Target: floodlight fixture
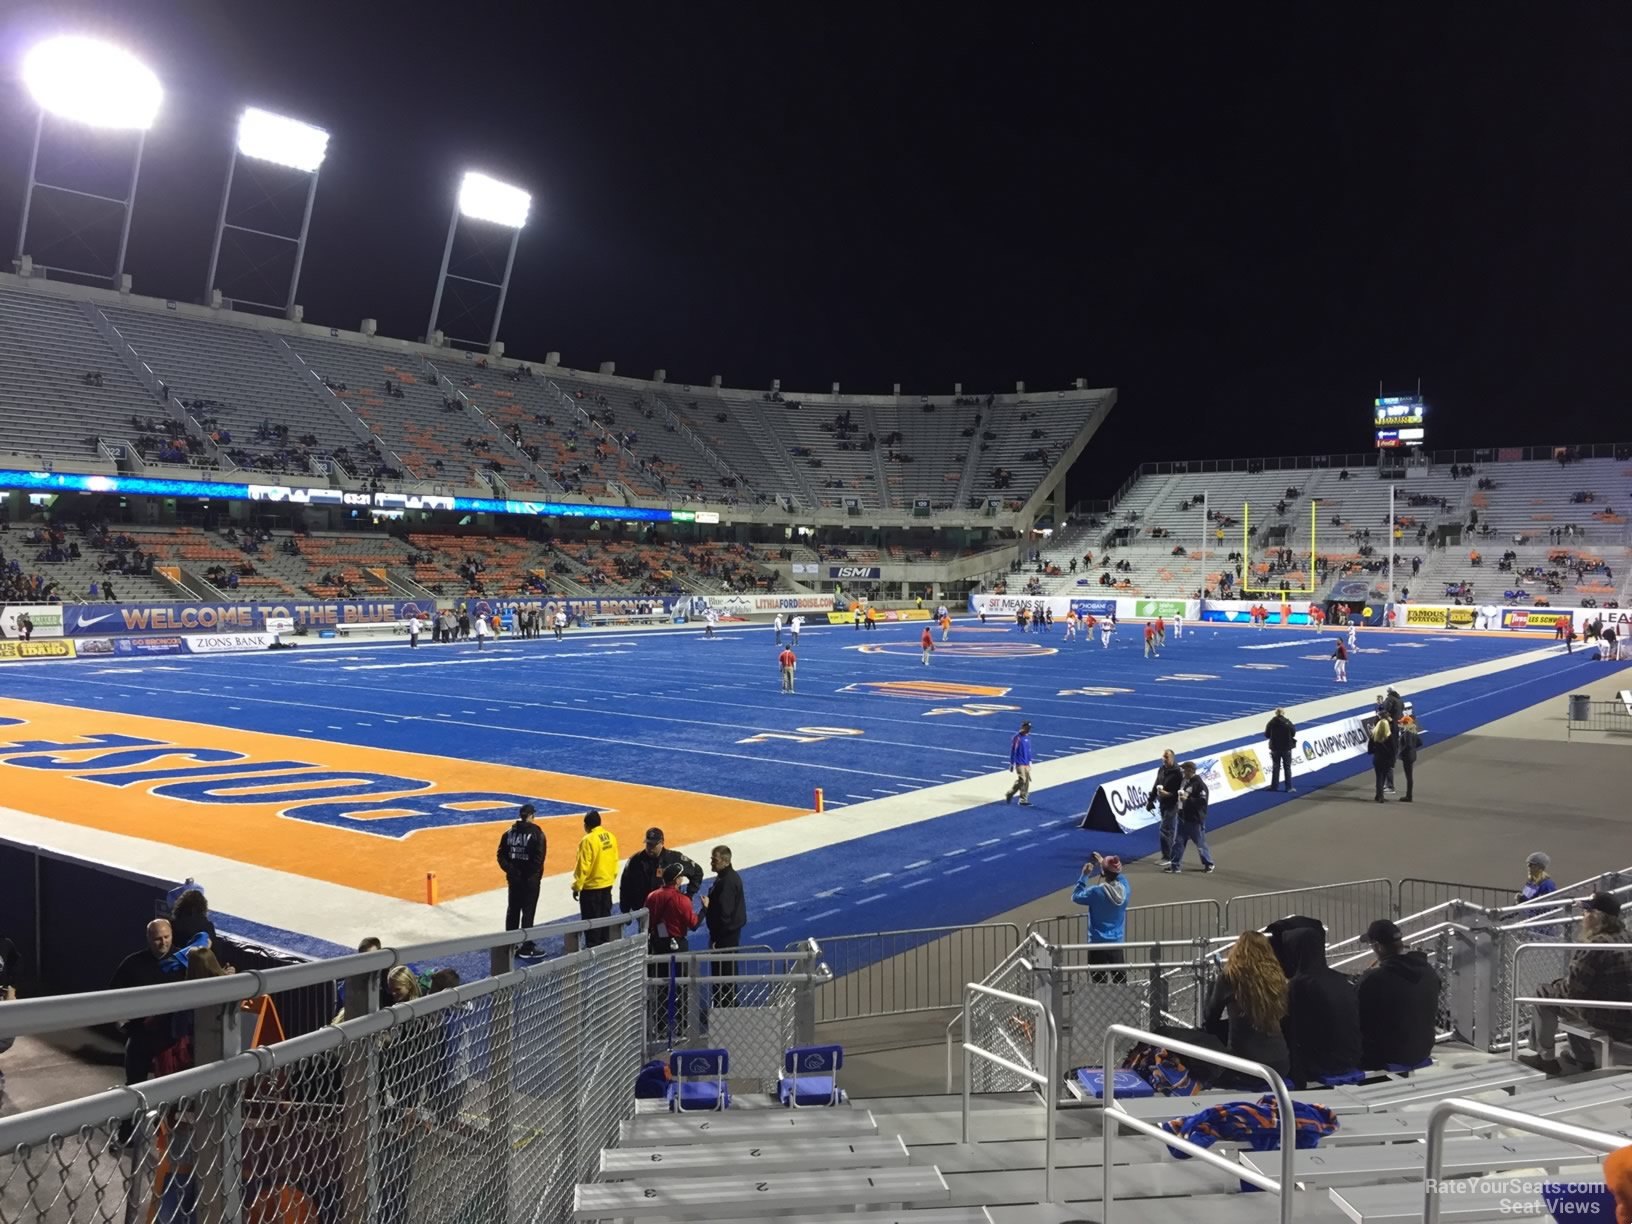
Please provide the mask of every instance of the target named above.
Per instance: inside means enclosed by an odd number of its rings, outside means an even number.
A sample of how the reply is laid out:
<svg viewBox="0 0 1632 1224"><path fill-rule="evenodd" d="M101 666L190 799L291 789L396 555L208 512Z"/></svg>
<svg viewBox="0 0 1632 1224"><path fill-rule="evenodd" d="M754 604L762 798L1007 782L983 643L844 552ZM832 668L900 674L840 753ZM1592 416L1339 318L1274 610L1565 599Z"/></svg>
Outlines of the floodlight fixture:
<svg viewBox="0 0 1632 1224"><path fill-rule="evenodd" d="M35 190L51 191L119 207L121 216L117 250L112 275L37 263L44 270L111 281L116 287L121 284L133 208L147 132L157 117L164 94L157 76L129 52L112 44L79 35L62 35L42 41L25 54L19 74L39 110L28 165L16 256L24 256ZM134 132L136 139L128 185L122 198L39 180L37 173L46 115L102 130Z"/></svg>
<svg viewBox="0 0 1632 1224"><path fill-rule="evenodd" d="M129 52L96 39L73 35L50 38L34 46L23 58L22 77L37 106L50 114L95 127L144 131L151 127L162 101L163 91L156 75Z"/></svg>
<svg viewBox="0 0 1632 1224"><path fill-rule="evenodd" d="M260 239L294 245L295 254L283 303L259 302L233 294L234 303L282 313L285 317L296 318L295 304L320 169L326 155L329 133L322 128L256 107L248 107L240 116L234 148L229 158L206 279L205 301L213 304L223 236L226 230L253 235ZM296 234L281 233L234 223L228 219L238 159L272 164L284 170L307 176L303 211ZM251 188L259 191L264 205L272 196L251 173Z"/></svg>
<svg viewBox="0 0 1632 1224"><path fill-rule="evenodd" d="M321 128L255 107L244 109L240 118L237 136L237 151L244 156L269 162L308 174L316 173L324 159L330 134Z"/></svg>
<svg viewBox="0 0 1632 1224"><path fill-rule="evenodd" d="M458 199L460 214L472 219L488 222L517 230L525 225L532 199L528 192L476 171L467 171L462 178Z"/></svg>
<svg viewBox="0 0 1632 1224"><path fill-rule="evenodd" d="M503 182L479 171L466 171L461 179L456 204L451 217L425 338L427 343L433 343L446 282L450 279L498 289L498 298L486 346L490 353L496 344L520 233L527 222L531 207L531 195L523 189ZM509 229L511 233L502 278L496 282L448 272L460 217ZM459 340L458 343L477 345L475 340Z"/></svg>

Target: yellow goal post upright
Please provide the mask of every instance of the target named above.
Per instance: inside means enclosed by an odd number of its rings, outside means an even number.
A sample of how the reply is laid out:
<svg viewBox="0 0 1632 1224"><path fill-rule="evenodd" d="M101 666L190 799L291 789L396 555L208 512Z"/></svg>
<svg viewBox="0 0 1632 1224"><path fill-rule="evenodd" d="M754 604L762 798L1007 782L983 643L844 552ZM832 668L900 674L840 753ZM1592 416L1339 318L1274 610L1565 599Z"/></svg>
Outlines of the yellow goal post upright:
<svg viewBox="0 0 1632 1224"><path fill-rule="evenodd" d="M1250 502L1244 502L1242 520L1243 543L1241 552L1243 573L1241 588L1242 596L1275 596L1282 602L1287 602L1289 596L1298 595L1313 597L1316 591L1316 567L1319 500L1310 499L1310 537L1307 576L1307 586L1295 587L1286 584L1284 575L1282 585L1260 587L1253 584L1252 556L1250 542Z"/></svg>

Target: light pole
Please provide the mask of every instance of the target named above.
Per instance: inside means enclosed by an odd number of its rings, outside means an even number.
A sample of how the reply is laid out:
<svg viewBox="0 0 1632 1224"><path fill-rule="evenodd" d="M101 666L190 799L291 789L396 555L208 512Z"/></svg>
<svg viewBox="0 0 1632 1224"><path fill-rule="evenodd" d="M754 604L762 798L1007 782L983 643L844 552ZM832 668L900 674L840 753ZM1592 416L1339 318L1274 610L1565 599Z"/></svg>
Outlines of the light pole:
<svg viewBox="0 0 1632 1224"><path fill-rule="evenodd" d="M326 130L254 107L246 109L240 117L234 149L229 159L212 245L205 289L205 302L212 300L224 232L228 229L294 245L295 251L293 266L283 304L246 302L264 309L280 309L287 317L293 313L320 168L325 157L329 136ZM284 235L232 223L227 219L238 159L242 158L273 164L305 176L308 181L301 221L296 235Z"/></svg>
<svg viewBox="0 0 1632 1224"><path fill-rule="evenodd" d="M135 194L139 179L145 139L162 103L163 91L156 75L127 51L95 39L72 35L52 38L35 45L25 56L20 74L38 108L29 161L16 254L20 258L25 254L35 192L51 192L118 207L120 214L120 230L112 274L40 264L41 269L94 279L106 279L117 287L122 279ZM40 180L37 173L41 144L46 135L46 115L97 129L135 132L136 140L127 187L121 198Z"/></svg>
<svg viewBox="0 0 1632 1224"><path fill-rule="evenodd" d="M528 192L476 171L467 171L463 176L455 208L452 213L425 338L430 344L436 331L444 289L449 279L498 289L498 298L486 346L490 351L496 342L521 229L525 226L531 206L531 198ZM460 217L509 229L511 233L502 278L496 282L450 273L449 268ZM464 339L468 345L478 342Z"/></svg>

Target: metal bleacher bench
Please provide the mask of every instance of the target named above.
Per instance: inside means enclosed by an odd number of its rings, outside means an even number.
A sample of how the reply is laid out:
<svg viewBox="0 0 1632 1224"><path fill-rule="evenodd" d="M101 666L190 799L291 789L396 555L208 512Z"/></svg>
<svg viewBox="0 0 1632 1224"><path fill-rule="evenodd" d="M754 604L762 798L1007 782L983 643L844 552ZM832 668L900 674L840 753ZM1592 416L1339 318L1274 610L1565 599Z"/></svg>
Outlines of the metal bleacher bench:
<svg viewBox="0 0 1632 1224"><path fill-rule="evenodd" d="M1295 1155L1294 1178L1305 1187L1371 1185L1392 1179L1416 1178L1419 1188L1426 1165L1427 1147L1419 1144L1382 1144L1330 1149L1299 1150ZM1537 1167L1555 1170L1564 1165L1597 1163L1598 1157L1573 1143L1537 1136L1526 1135L1508 1139L1453 1139L1444 1145L1444 1177L1452 1178L1497 1171ZM1280 1153L1242 1152L1240 1163L1267 1176L1278 1176Z"/></svg>
<svg viewBox="0 0 1632 1224"><path fill-rule="evenodd" d="M1632 1050L1632 1043L1613 1037L1599 1029L1561 1016L1558 1028L1561 1034L1577 1037L1593 1045L1597 1051L1597 1065L1603 1069L1627 1064L1626 1054ZM1618 1051L1623 1056L1618 1064L1616 1059Z"/></svg>
<svg viewBox="0 0 1632 1224"><path fill-rule="evenodd" d="M767 1218L784 1212L794 1219L799 1208L823 1209L839 1202L858 1209L947 1201L951 1194L946 1182L936 1167L916 1167L846 1171L814 1171L754 1176L667 1178L578 1185L575 1190L573 1221L611 1220L648 1221L659 1219Z"/></svg>
<svg viewBox="0 0 1632 1224"><path fill-rule="evenodd" d="M641 1114L619 1124L619 1147L647 1147L735 1141L744 1142L815 1139L850 1139L877 1135L878 1125L871 1111L831 1109L802 1111L780 1110L748 1110L738 1114L731 1111L702 1114Z"/></svg>
<svg viewBox="0 0 1632 1224"><path fill-rule="evenodd" d="M601 1151L599 1179L609 1181L643 1177L718 1176L734 1173L743 1177L802 1171L904 1167L910 1163L909 1152L900 1137L867 1136L854 1139L815 1139L798 1136L769 1142L689 1144L672 1148L620 1148Z"/></svg>
<svg viewBox="0 0 1632 1224"><path fill-rule="evenodd" d="M1498 1061L1437 1075L1403 1081L1393 1080L1378 1084L1292 1092L1295 1101L1324 1106L1342 1117L1396 1109L1407 1105L1430 1102L1447 1097L1472 1095L1511 1088L1528 1082L1544 1079L1543 1073L1511 1061ZM1116 1102L1116 1107L1139 1119L1160 1119L1191 1114L1221 1103L1255 1099L1263 1093L1251 1089L1232 1092L1210 1091L1190 1097L1155 1097Z"/></svg>
<svg viewBox="0 0 1632 1224"><path fill-rule="evenodd" d="M994 1224L988 1208L977 1206L894 1210L871 1210L860 1212L831 1212L780 1214L769 1217L777 1224ZM660 1216L643 1218L642 1224L678 1224L689 1217Z"/></svg>
<svg viewBox="0 0 1632 1224"><path fill-rule="evenodd" d="M1549 1219L1548 1210L1537 1188L1537 1179L1533 1176L1508 1179L1481 1178L1467 1186L1467 1193L1448 1191L1439 1195L1440 1219L1445 1222L1469 1221ZM1420 1182L1329 1189L1330 1202L1357 1224L1418 1224L1423 1218L1424 1190ZM1600 1179L1573 1175L1568 1179L1575 1185L1600 1183Z"/></svg>

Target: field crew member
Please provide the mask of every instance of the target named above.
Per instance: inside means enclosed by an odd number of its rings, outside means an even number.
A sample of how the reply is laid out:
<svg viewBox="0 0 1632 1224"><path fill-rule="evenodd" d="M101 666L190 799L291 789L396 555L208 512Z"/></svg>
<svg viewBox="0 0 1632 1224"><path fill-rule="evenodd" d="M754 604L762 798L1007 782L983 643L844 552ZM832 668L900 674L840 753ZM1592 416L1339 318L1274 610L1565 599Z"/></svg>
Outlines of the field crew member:
<svg viewBox="0 0 1632 1224"><path fill-rule="evenodd" d="M801 630L804 623L804 617L801 615L794 615L789 622L791 641L794 646L798 645Z"/></svg>
<svg viewBox="0 0 1632 1224"><path fill-rule="evenodd" d="M1179 792L1183 784L1183 776L1172 749L1164 750L1161 763L1153 781L1146 806L1147 812L1159 808L1160 812L1160 837L1161 857L1164 862L1170 860L1178 818Z"/></svg>
<svg viewBox="0 0 1632 1224"><path fill-rule="evenodd" d="M508 891L505 930L524 930L533 926L547 846L543 832L533 820L536 809L532 803L524 803L519 809L518 818L502 836L498 844L497 860L507 879ZM516 947L517 956L536 956L536 950L530 939Z"/></svg>
<svg viewBox="0 0 1632 1224"><path fill-rule="evenodd" d="M1030 721L1023 721L1011 742L1010 769L1016 773L1016 780L1005 796L1005 803L1012 803L1018 795L1021 806L1030 806L1029 793L1031 782L1032 749L1030 737L1031 727Z"/></svg>
<svg viewBox="0 0 1632 1224"><path fill-rule="evenodd" d="M408 618L407 630L410 647L417 648L421 626L417 612Z"/></svg>
<svg viewBox="0 0 1632 1224"><path fill-rule="evenodd" d="M558 609L555 615L553 624L554 628L554 635L557 640L562 640L564 629L567 624L567 616L564 609Z"/></svg>
<svg viewBox="0 0 1632 1224"><path fill-rule="evenodd" d="M792 694L795 690L796 656L790 645L784 648L778 656L781 682L781 692Z"/></svg>
<svg viewBox="0 0 1632 1224"><path fill-rule="evenodd" d="M612 886L617 876L619 861L619 852L615 834L602 827L601 813L591 808L583 818L585 833L579 844L572 882L572 896L579 904L581 918L586 920L608 917L612 914ZM587 932L584 940L585 946L595 946L606 942L612 937L614 927L606 926Z"/></svg>
<svg viewBox="0 0 1632 1224"><path fill-rule="evenodd" d="M775 644L780 645L782 640L782 633L784 624L783 617L780 611L776 613L773 621L773 625Z"/></svg>
<svg viewBox="0 0 1632 1224"><path fill-rule="evenodd" d="M472 618L473 623L472 628L479 650L483 649L485 641L490 631L489 625L486 617L478 616Z"/></svg>

